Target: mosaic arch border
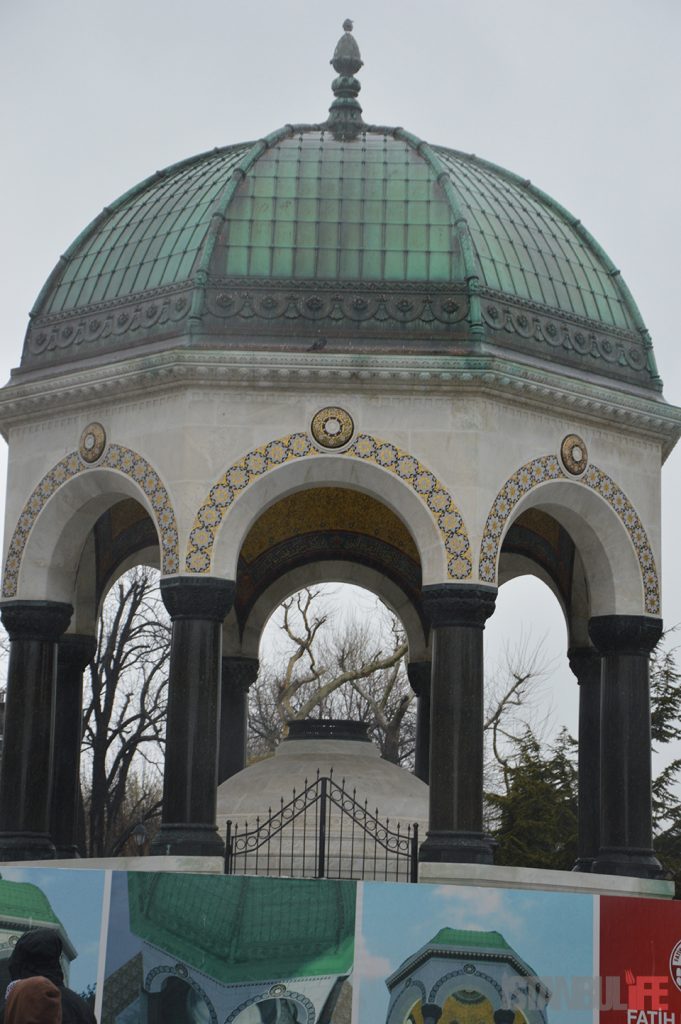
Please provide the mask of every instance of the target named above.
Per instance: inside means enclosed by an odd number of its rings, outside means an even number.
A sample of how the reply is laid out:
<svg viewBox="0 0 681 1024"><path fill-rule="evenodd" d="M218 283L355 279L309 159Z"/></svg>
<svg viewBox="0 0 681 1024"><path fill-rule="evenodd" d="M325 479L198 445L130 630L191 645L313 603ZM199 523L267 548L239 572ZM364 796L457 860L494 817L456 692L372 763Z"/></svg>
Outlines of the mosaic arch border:
<svg viewBox="0 0 681 1024"><path fill-rule="evenodd" d="M33 491L19 517L11 539L4 567L2 594L4 598L12 598L16 596L22 557L30 533L40 513L57 490L68 481L85 472L91 473L103 468L113 469L132 479L142 490L150 502L157 531L161 541L161 570L164 575L177 573L179 565L179 543L175 513L166 489L157 473L144 457L128 448L110 443L100 461L92 465L85 462L77 451L72 452L60 460L42 479Z"/></svg>
<svg viewBox="0 0 681 1024"><path fill-rule="evenodd" d="M341 452L320 452L307 432L298 432L273 440L250 451L228 468L211 489L195 518L189 538L184 571L193 574L210 573L214 542L225 515L236 499L252 482L276 467L301 458L337 456L360 459L390 472L409 486L426 504L439 531L447 556L448 577L452 580L469 580L472 575L472 556L468 534L462 517L450 493L436 476L414 456L389 442L363 433L358 434L350 446Z"/></svg>
<svg viewBox="0 0 681 1024"><path fill-rule="evenodd" d="M512 512L522 497L541 484L551 480L565 480L591 489L601 496L615 512L623 524L632 542L639 564L643 585L645 610L647 614L658 615L660 610L660 586L654 555L645 529L634 507L622 489L605 473L593 464L589 464L583 476L577 480L565 472L556 456L547 455L532 460L521 467L506 481L494 501L487 518L480 547L479 576L481 581L496 585L498 558L502 535Z"/></svg>

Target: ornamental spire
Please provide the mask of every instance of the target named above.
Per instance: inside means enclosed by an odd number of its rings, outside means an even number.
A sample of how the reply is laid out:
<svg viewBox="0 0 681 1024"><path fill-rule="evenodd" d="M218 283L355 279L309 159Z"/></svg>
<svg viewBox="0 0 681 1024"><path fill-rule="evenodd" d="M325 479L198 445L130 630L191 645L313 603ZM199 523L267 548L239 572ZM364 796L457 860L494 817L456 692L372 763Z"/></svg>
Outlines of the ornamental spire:
<svg viewBox="0 0 681 1024"><path fill-rule="evenodd" d="M362 86L354 76L363 65L358 45L352 33L353 23L350 19L346 19L343 24L344 34L337 43L331 63L338 76L332 83L332 89L335 97L329 109L329 117L327 123L336 138L343 139L353 139L363 127L361 106L356 98Z"/></svg>

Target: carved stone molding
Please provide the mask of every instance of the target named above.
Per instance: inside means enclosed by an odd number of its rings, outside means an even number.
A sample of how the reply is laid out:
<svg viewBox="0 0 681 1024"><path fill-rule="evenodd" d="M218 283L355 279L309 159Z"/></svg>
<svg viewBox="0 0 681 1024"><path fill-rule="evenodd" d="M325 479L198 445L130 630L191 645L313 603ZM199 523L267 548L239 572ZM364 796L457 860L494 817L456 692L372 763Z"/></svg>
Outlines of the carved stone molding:
<svg viewBox="0 0 681 1024"><path fill-rule="evenodd" d="M656 398L626 393L591 380L563 375L559 368L539 370L499 355L455 357L448 356L376 355L364 358L359 368L355 358L340 353L328 354L321 352L295 353L174 350L138 357L133 356L106 366L74 369L61 374L58 388L50 381L19 373L0 393L0 425L6 432L12 425L115 400L162 392L179 385L238 389L256 386L308 391L312 385L337 393L344 386L356 393L363 390L393 392L437 389L443 393L463 392L505 397L540 410L570 412L600 424L605 422L662 442L665 457L671 450L681 431L681 412Z"/></svg>

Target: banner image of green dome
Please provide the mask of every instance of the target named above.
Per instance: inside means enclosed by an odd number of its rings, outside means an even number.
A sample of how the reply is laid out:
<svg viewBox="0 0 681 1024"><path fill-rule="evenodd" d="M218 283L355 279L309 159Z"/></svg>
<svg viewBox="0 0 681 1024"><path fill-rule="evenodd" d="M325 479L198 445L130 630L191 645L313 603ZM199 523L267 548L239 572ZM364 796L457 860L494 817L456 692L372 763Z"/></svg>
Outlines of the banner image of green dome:
<svg viewBox="0 0 681 1024"><path fill-rule="evenodd" d="M350 1024L350 977L354 956L355 906L356 888L354 882L190 875L166 873L113 873L102 1024L290 1024Z"/></svg>
<svg viewBox="0 0 681 1024"><path fill-rule="evenodd" d="M600 993L594 970L594 898L587 894L517 890L475 886L386 884L367 882L362 884L353 983L357 1024L593 1024Z"/></svg>
<svg viewBox="0 0 681 1024"><path fill-rule="evenodd" d="M17 942L23 934L36 928L53 930L59 937L62 948L60 963L66 985L83 995L90 1004L94 1005L97 976L104 882L103 871L83 870L73 872L50 868L13 867L3 864L0 879L0 1002L10 980L8 963Z"/></svg>

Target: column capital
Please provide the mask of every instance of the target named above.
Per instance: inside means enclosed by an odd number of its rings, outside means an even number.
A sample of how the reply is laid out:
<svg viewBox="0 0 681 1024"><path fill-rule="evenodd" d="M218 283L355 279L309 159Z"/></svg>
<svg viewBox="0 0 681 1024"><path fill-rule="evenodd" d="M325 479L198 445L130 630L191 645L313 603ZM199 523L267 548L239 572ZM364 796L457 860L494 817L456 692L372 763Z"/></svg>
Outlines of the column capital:
<svg viewBox="0 0 681 1024"><path fill-rule="evenodd" d="M567 653L570 669L576 678L578 685L587 684L600 685L601 675L601 654L595 647L584 646L582 647L570 647Z"/></svg>
<svg viewBox="0 0 681 1024"><path fill-rule="evenodd" d="M423 1003L421 1006L421 1013L425 1024L437 1024L441 1017L444 1009L435 1003Z"/></svg>
<svg viewBox="0 0 681 1024"><path fill-rule="evenodd" d="M497 589L490 587L475 586L463 584L438 584L422 587L422 601L425 614L430 625L435 628L453 626L476 627L483 630L486 621L494 611Z"/></svg>
<svg viewBox="0 0 681 1024"><path fill-rule="evenodd" d="M59 638L58 657L58 671L65 668L67 672L83 672L95 656L97 648L97 640L95 636L86 634L65 634Z"/></svg>
<svg viewBox="0 0 681 1024"><path fill-rule="evenodd" d="M431 689L431 679L432 665L430 661L407 662L407 672L408 678L411 688L417 697L429 697Z"/></svg>
<svg viewBox="0 0 681 1024"><path fill-rule="evenodd" d="M649 655L661 637L663 629L662 619L644 616L628 615L593 616L589 621L589 636L601 655Z"/></svg>
<svg viewBox="0 0 681 1024"><path fill-rule="evenodd" d="M247 693L251 685L256 681L259 669L259 659L241 656L230 656L224 655L222 659L222 679L231 688L236 688Z"/></svg>
<svg viewBox="0 0 681 1024"><path fill-rule="evenodd" d="M181 619L199 619L222 622L233 604L235 589L235 581L213 577L190 576L162 578L160 585L162 599L173 621Z"/></svg>
<svg viewBox="0 0 681 1024"><path fill-rule="evenodd" d="M25 600L6 603L0 606L0 615L11 640L22 639L33 639L48 643L56 642L68 627L73 613L73 606L67 603L43 600Z"/></svg>

